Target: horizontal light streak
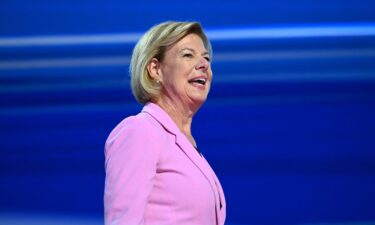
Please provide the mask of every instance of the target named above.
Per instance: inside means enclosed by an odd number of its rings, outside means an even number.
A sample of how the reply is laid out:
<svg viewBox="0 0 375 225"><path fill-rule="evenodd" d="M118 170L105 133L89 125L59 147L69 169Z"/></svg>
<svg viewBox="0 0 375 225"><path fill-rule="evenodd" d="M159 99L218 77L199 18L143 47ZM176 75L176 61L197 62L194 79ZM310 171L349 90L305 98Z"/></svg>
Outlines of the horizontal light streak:
<svg viewBox="0 0 375 225"><path fill-rule="evenodd" d="M275 104L308 104L313 102L318 103L326 102L331 103L357 101L357 102L364 101L369 101L373 102L373 96L369 96L361 93L350 94L350 95L339 93L333 93L329 94L324 94L324 97L318 94L300 95L293 94L287 95L281 95L276 97L273 95L269 96L265 95L251 96L242 96L219 98L215 98L209 97L204 107L217 106L224 106L226 107L239 105L242 106L258 104L264 105ZM119 101L115 103L102 103L82 102L78 104L65 103L52 105L48 103L41 105L32 105L26 106L22 105L14 106L3 106L0 110L0 115L5 116L28 115L35 114L39 115L55 113L61 114L62 113L67 113L109 111L132 111L136 112L137 107L141 110L141 105L132 98L131 100L124 99L124 101Z"/></svg>
<svg viewBox="0 0 375 225"><path fill-rule="evenodd" d="M297 60L304 59L316 59L323 58L321 59L332 58L338 58L361 57L375 57L375 49L332 49L330 50L299 50L277 51L260 51L234 52L220 53L214 54L213 62L238 61L246 61L269 60L288 60L293 59Z"/></svg>
<svg viewBox="0 0 375 225"><path fill-rule="evenodd" d="M247 74L238 74L214 75L213 83L262 83L293 82L302 82L325 81L375 81L375 71L369 71L367 72L303 72L295 73L297 72L285 73L279 73L257 74L253 74L249 73Z"/></svg>
<svg viewBox="0 0 375 225"><path fill-rule="evenodd" d="M255 74L250 72L246 74L214 74L213 81L213 87L217 84L243 84L266 83L298 82L302 83L319 82L352 82L356 81L361 82L369 82L367 81L375 82L375 71L359 72L343 72L338 71L334 72L303 72L277 73ZM104 80L86 80L73 82L71 81L66 82L62 81L42 84L38 83L17 84L2 86L0 84L0 94L26 93L39 92L56 92L78 90L96 90L116 88L117 89L122 89L126 91L130 89L129 79L124 73L124 76L119 78Z"/></svg>
<svg viewBox="0 0 375 225"><path fill-rule="evenodd" d="M370 36L375 36L375 24L370 23L366 24L358 23L360 24L338 24L316 25L297 26L295 25L287 25L276 27L255 27L241 28L207 29L206 32L211 41L265 39L303 38L330 37ZM0 38L0 48L5 47L24 47L45 46L88 45L117 44L133 44L141 37L142 33L115 33L113 34L64 35L37 36Z"/></svg>
<svg viewBox="0 0 375 225"><path fill-rule="evenodd" d="M141 37L141 33L128 33L124 34L103 34L81 35L62 35L40 36L21 37L7 38L0 38L0 47L24 47L47 46L86 45L116 44L133 44Z"/></svg>
<svg viewBox="0 0 375 225"><path fill-rule="evenodd" d="M356 58L361 57L375 57L375 49L333 49L329 50L301 50L279 51L257 51L235 52L223 52L214 54L213 63L220 62L231 62L236 61L240 62L247 61L276 60L289 60L293 59L296 60L309 59L348 58L352 57ZM82 57L72 58L50 59L38 59L18 60L0 61L0 70L16 70L29 69L52 68L90 67L113 66L128 66L130 62L130 56L110 56L106 57Z"/></svg>
<svg viewBox="0 0 375 225"><path fill-rule="evenodd" d="M40 92L47 91L56 92L68 90L95 90L115 88L119 88L128 89L130 88L129 79L126 78L124 74L123 78L103 80L90 80L67 82L62 81L46 83L42 84L38 83L28 84L18 84L12 85L0 86L0 93L21 93Z"/></svg>
<svg viewBox="0 0 375 225"><path fill-rule="evenodd" d="M130 61L130 57L125 56L121 57L109 56L111 57L96 57L74 58L50 59L40 59L20 60L4 61L0 61L0 70L19 69L29 69L50 68L62 68L67 67L65 68L76 67L92 67L109 66L128 65Z"/></svg>
<svg viewBox="0 0 375 225"><path fill-rule="evenodd" d="M343 24L338 24L336 25L326 25L304 26L296 27L298 26L279 27L269 28L237 29L219 30L208 30L207 34L211 40L222 40L255 39L272 39L295 38L305 38L328 37L338 37L361 36L375 36L375 24L351 24L347 25Z"/></svg>

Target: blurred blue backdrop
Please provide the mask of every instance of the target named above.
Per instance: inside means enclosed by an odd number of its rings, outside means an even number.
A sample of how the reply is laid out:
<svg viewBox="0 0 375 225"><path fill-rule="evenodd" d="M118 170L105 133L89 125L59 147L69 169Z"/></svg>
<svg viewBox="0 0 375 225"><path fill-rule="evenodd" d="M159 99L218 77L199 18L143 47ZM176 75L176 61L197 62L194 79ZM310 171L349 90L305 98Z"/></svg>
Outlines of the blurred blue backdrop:
<svg viewBox="0 0 375 225"><path fill-rule="evenodd" d="M134 101L129 86L128 67L132 49L141 34L154 24L167 20L197 20L201 22L212 41L214 52L213 64L214 80L209 99L195 117L193 131L201 150L217 173L223 185L227 200L227 224L296 224L337 223L371 224L375 222L375 1L358 1L319 0L311 1L211 1L114 1L82 0L49 1L1 0L0 6L0 224L102 224L104 177L104 142L111 129L125 117L139 112L141 106Z"/></svg>

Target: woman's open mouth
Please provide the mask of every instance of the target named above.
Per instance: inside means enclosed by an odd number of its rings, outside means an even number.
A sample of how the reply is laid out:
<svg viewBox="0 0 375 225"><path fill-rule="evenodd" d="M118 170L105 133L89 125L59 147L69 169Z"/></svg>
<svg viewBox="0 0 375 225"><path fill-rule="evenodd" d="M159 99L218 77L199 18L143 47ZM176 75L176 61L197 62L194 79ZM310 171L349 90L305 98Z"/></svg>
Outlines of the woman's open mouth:
<svg viewBox="0 0 375 225"><path fill-rule="evenodd" d="M195 83L201 85L205 85L207 81L207 79L205 78L195 78L190 80L189 79L189 83Z"/></svg>

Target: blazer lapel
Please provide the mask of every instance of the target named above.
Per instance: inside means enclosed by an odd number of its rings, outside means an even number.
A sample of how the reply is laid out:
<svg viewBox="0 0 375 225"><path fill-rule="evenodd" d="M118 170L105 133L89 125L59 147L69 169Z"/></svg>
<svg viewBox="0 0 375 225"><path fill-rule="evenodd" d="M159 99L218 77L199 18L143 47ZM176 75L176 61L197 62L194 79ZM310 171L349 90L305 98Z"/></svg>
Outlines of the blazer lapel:
<svg viewBox="0 0 375 225"><path fill-rule="evenodd" d="M226 215L226 203L224 193L221 185L216 175L210 166L209 167L209 169L211 173L218 191L219 197L218 195L219 200L219 204L216 204L216 207L218 224L224 224L224 222ZM210 165L208 163L207 161L207 165Z"/></svg>
<svg viewBox="0 0 375 225"><path fill-rule="evenodd" d="M217 180L216 176L206 160L205 160L203 156L200 156L196 150L187 139L183 134L179 135L176 135L176 143L180 148L194 164L198 167L205 177L210 184L211 190L213 191L215 198L216 224L222 224L223 218L222 213L221 213L225 206L225 202L222 202L223 196L221 196L222 190L220 185ZM219 205L222 204L222 206Z"/></svg>
<svg viewBox="0 0 375 225"><path fill-rule="evenodd" d="M224 199L220 196L222 191L218 184L216 180L216 176L212 170L208 163L203 156L200 156L196 150L188 140L186 136L180 131L174 122L165 111L163 111L160 107L153 103L147 103L142 111L151 115L155 119L169 132L174 135L176 139L176 143L179 147L185 154L202 173L210 184L210 186L214 194L216 203L215 205L217 220L217 222L221 220L220 215L220 199ZM221 203L224 204L224 202Z"/></svg>

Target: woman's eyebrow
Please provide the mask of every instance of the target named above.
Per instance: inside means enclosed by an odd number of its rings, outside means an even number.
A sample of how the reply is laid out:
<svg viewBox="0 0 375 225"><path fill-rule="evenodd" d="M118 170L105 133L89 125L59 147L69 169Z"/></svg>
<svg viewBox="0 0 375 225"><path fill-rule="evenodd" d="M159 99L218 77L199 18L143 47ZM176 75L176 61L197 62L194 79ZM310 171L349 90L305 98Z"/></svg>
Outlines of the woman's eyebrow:
<svg viewBox="0 0 375 225"><path fill-rule="evenodd" d="M184 48L180 50L181 52L185 50L189 50L195 53L196 51L194 49L187 47Z"/></svg>

